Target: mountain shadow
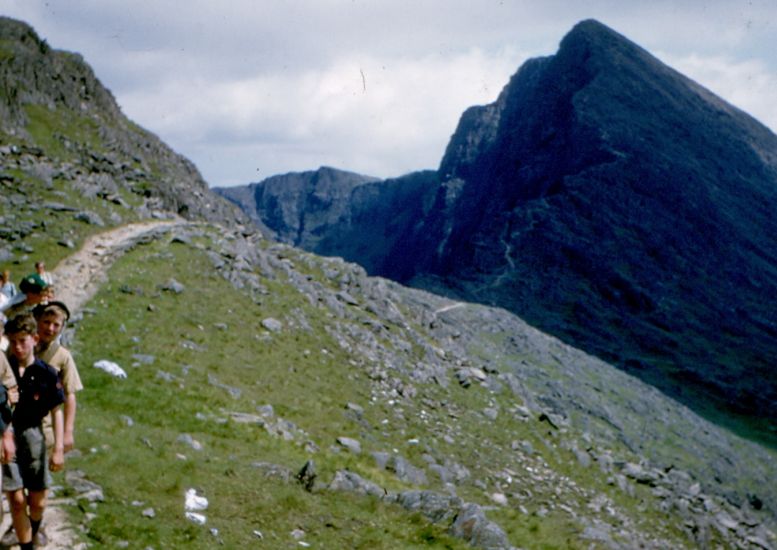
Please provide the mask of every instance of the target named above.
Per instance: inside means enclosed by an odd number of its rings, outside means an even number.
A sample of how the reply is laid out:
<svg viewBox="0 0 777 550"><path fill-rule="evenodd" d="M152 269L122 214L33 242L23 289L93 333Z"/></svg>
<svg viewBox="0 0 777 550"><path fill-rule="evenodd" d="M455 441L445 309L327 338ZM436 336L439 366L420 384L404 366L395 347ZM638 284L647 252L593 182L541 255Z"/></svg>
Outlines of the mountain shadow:
<svg viewBox="0 0 777 550"><path fill-rule="evenodd" d="M363 264L372 273L467 300L505 307L538 327L641 378L700 413L745 435L774 446L777 442L777 381L771 364L777 355L777 318L772 297L777 295L777 137L759 122L667 66L635 44L600 23L590 20L577 24L563 40L556 55L527 61L492 104L468 109L462 117L436 173L426 172L392 180L367 182L351 188L339 214L287 241L321 254L335 254ZM256 203L259 218L274 232L283 233L285 226Z"/></svg>

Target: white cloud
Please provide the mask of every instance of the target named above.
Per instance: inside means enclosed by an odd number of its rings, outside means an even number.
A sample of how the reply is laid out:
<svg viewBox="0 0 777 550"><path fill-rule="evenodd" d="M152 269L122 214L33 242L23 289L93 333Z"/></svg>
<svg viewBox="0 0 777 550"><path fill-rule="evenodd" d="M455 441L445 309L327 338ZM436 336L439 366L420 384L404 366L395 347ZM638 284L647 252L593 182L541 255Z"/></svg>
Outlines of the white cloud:
<svg viewBox="0 0 777 550"><path fill-rule="evenodd" d="M236 80L210 83L200 77L153 82L122 97L124 112L136 120L154 120L154 129L184 153L202 149L209 143L244 168L242 176L233 169L229 181L209 179L215 184L244 183L281 172L316 168L324 164L383 177L396 176L415 169L436 168L461 113L469 106L493 101L525 56L507 49L490 55L475 49L456 56L429 55L421 58L378 59L367 55L344 56L323 69L298 72L287 71ZM210 168L207 163L199 166L208 180ZM288 163L294 154L302 155L299 161Z"/></svg>

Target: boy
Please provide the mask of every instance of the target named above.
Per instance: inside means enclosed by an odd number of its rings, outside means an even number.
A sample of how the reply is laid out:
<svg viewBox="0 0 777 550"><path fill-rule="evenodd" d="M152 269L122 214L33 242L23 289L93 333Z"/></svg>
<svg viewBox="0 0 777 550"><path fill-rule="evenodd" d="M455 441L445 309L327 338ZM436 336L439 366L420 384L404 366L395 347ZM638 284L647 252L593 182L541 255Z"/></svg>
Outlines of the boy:
<svg viewBox="0 0 777 550"><path fill-rule="evenodd" d="M52 296L52 288L36 273L29 274L20 282L19 289L20 291L10 300L1 306L0 310L9 320L18 315L31 312L36 305L47 302Z"/></svg>
<svg viewBox="0 0 777 550"><path fill-rule="evenodd" d="M14 284L11 279L10 271L6 269L0 275L0 293L2 293L9 299L13 298L17 292L16 286Z"/></svg>
<svg viewBox="0 0 777 550"><path fill-rule="evenodd" d="M9 341L9 362L18 384L19 400L14 409L12 419L16 449L15 461L2 465L3 485L11 511L13 523L21 550L32 550L34 538L40 525L46 504L47 489L49 482L49 465L52 471L62 470L64 462L63 439L63 418L61 405L64 401L64 393L56 371L48 365L35 358L34 348L38 340L38 331L34 318L30 313L17 316L5 324L5 331ZM42 419L50 413L53 417L55 443L53 453L47 465L46 447L42 429ZM25 489L29 492L25 498Z"/></svg>
<svg viewBox="0 0 777 550"><path fill-rule="evenodd" d="M70 353L59 341L59 337L70 316L69 311L65 304L59 301L53 301L46 304L38 305L33 311L38 327L38 342L35 353L36 357L54 368L59 374L65 392L64 413L64 453L68 452L74 448L74 431L77 405L76 400L76 392L81 391L83 387L76 365ZM54 435L50 416L46 416L43 426L47 446L51 452L54 442Z"/></svg>
<svg viewBox="0 0 777 550"><path fill-rule="evenodd" d="M6 355L8 341L4 333L4 327L7 320L0 316L2 320L2 324L0 324L0 333L4 342L5 347L0 354L0 388L4 388L6 390L10 405L15 405L18 400L17 382Z"/></svg>
<svg viewBox="0 0 777 550"><path fill-rule="evenodd" d="M12 412L10 398L4 385L0 385L0 433L2 433L2 442L0 445L0 462L5 463L13 461L15 457L15 446L14 433L11 428ZM0 509L0 518L2 518L2 513Z"/></svg>

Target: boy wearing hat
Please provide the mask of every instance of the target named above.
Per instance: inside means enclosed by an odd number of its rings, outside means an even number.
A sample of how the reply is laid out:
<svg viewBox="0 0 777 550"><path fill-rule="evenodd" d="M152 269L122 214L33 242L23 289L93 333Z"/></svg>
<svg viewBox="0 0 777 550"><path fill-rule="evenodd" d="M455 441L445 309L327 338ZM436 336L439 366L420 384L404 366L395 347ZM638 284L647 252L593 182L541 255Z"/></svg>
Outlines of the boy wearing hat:
<svg viewBox="0 0 777 550"><path fill-rule="evenodd" d="M74 432L76 412L76 392L81 391L83 387L76 365L69 350L62 346L59 340L61 333L70 317L70 313L66 305L59 301L53 301L46 304L39 304L33 311L38 327L38 343L36 347L36 356L54 368L59 374L65 392L64 413L64 452L66 453L74 448ZM46 438L47 446L53 446L54 438L50 417L47 417L43 425Z"/></svg>
<svg viewBox="0 0 777 550"><path fill-rule="evenodd" d="M38 304L48 301L51 296L51 287L36 273L32 273L23 278L19 285L20 292L2 306L2 310L0 310L8 319L12 319L19 314L31 312L34 307Z"/></svg>
<svg viewBox="0 0 777 550"><path fill-rule="evenodd" d="M53 286L54 282L53 277L50 272L46 271L45 267L45 263L43 261L39 261L35 263L35 271L48 286Z"/></svg>

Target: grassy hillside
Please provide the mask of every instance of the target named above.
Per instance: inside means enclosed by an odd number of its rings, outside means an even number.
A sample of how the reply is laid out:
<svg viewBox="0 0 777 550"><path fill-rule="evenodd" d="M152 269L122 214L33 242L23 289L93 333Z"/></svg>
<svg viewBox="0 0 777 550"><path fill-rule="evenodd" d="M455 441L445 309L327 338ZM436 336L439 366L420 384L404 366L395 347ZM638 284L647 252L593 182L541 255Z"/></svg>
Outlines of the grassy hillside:
<svg viewBox="0 0 777 550"><path fill-rule="evenodd" d="M437 540L444 547L464 547L417 517L407 517L398 509L346 495L308 494L296 485L266 477L253 463L270 462L297 471L310 456L302 445L308 438L328 448L337 436L358 429L346 418L344 404L369 400L369 388L348 375L347 360L324 330L289 330L271 337L260 328L264 316L284 317L285 308L302 308L312 324L324 323L323 313L307 306L283 284L270 284L268 303L246 307L247 297L213 274L209 259L201 252L180 244L169 247L153 246L135 251L111 271L111 282L95 299L94 313L90 313L79 328L77 350L79 360L84 366L105 357L127 367L128 379L121 380L88 368L83 373L89 391L84 393L80 447L92 450L73 463L104 485L107 500L89 526L88 537L108 546L127 539L140 548L150 544L210 548L215 543L208 529L216 528L227 547L246 547L256 541L255 529L261 532L270 545L296 544L289 534L299 527L307 532L305 539L319 547L393 548L419 546ZM230 416L234 411L258 416L257 406L271 404L276 414L295 423L308 434L298 441L285 442L256 424L236 422ZM193 486L210 499L207 528L198 528L183 517L183 492ZM337 467L360 467L355 458L324 451L318 463L322 477ZM187 287L181 295L159 293L155 285L173 275ZM177 441L184 432L203 444L201 452ZM154 355L153 364L137 363L133 354ZM155 520L144 518L140 512L151 505L157 511Z"/></svg>
<svg viewBox="0 0 777 550"><path fill-rule="evenodd" d="M382 486L389 495L413 489L455 493L466 501L486 506L488 518L503 528L513 545L525 548L553 548L643 544L674 547L693 546L693 539L673 510L665 510L650 484L614 481L613 473L584 463L579 451L592 445L576 430L537 418L513 393L478 383L466 388L455 381L453 369L440 370L438 380L418 380L430 348L444 356L441 346L424 327L423 309L434 305L435 298L414 294L430 304L397 304L407 326L387 322L384 311L375 308L369 281L354 267L262 241L264 267L244 270L257 284L239 291L214 269L214 258L225 258L225 235L208 226L173 242L158 242L135 249L111 268L109 282L92 301L77 329L74 347L87 390L81 395L77 444L83 453L68 462L104 488L105 503L73 507L74 519L86 525L85 539L108 548L129 540L132 547L213 547L215 539L232 548L257 544L259 531L268 548L297 547L294 530L304 543L326 548L461 548L469 546L420 513L371 497L326 489L338 470L349 470ZM416 485L379 466L371 452L400 456L426 473L426 482ZM184 518L184 492L191 487L208 498L207 524L198 526ZM309 458L316 462L319 482L307 493L293 476ZM445 485L430 464L455 464L469 475ZM127 371L127 379L117 379L90 366L100 358L115 361ZM353 454L335 443L343 435L361 441L361 454ZM268 317L280 320L284 328L273 333L261 325ZM181 293L160 290L172 277L185 286ZM640 459L616 443L611 451L623 459ZM358 353L372 334L371 354ZM334 298L345 289L353 305ZM507 505L495 504L493 494L503 494ZM710 543L722 535L709 531ZM142 515L153 507L153 519Z"/></svg>

